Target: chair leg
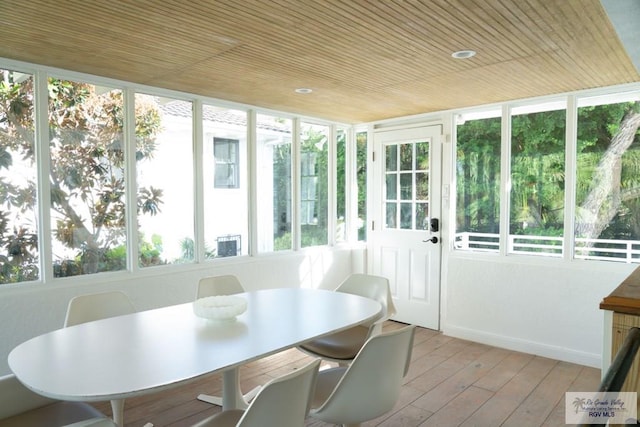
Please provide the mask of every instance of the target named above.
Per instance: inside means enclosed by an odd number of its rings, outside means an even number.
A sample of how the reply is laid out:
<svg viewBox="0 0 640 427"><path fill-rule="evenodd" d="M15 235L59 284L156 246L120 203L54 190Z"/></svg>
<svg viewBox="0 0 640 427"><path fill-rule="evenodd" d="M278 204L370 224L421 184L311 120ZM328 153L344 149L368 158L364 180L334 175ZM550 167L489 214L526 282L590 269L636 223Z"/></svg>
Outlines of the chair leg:
<svg viewBox="0 0 640 427"><path fill-rule="evenodd" d="M263 387L259 386L256 386L256 387L244 395L244 397L247 402L251 402L255 397L261 389Z"/></svg>

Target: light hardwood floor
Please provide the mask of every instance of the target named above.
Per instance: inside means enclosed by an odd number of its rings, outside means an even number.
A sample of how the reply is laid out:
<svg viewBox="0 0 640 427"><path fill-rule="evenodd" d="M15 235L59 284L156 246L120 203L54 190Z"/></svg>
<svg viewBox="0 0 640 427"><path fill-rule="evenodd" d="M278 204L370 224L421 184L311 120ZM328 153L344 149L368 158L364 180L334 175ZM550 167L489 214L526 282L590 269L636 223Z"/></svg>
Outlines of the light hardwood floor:
<svg viewBox="0 0 640 427"><path fill-rule="evenodd" d="M563 426L565 417L565 391L596 391L600 381L600 370L574 364L488 346L445 336L432 330L417 328L411 365L399 400L394 410L377 419L363 424L367 426L402 427L425 426L479 426L483 427L510 426L524 427L535 426ZM125 404L125 427L141 427L149 421L156 427L187 427L221 409L197 400L196 396L201 393L221 395L221 374L211 374L178 388L129 400ZM295 348L241 367L240 374L243 390L247 391L258 385L303 365L312 359ZM330 425L308 418L305 426L321 427ZM108 402L95 405L106 414L111 414ZM403 325L388 321L384 329L393 329Z"/></svg>

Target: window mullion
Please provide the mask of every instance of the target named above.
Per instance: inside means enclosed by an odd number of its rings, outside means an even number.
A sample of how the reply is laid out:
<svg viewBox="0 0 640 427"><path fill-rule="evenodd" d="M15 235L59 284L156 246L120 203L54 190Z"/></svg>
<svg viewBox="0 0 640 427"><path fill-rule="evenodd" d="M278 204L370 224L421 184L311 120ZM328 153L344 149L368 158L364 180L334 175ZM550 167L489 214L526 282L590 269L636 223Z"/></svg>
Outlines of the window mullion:
<svg viewBox="0 0 640 427"><path fill-rule="evenodd" d="M327 239L327 244L330 246L335 246L336 242L336 232L337 220L336 216L337 198L337 129L337 125L331 125L330 128L328 146L328 154L327 165L328 163L327 178L328 197L327 204L327 222L328 220L327 229L328 234Z"/></svg>
<svg viewBox="0 0 640 427"><path fill-rule="evenodd" d="M195 100L194 104L193 119L193 135L194 145L193 143L194 155L193 163L194 171L194 192L195 198L194 202L195 228L194 240L195 244L194 262L202 262L205 258L205 241L204 232L205 228L204 219L204 181L203 160L204 156L203 125L203 102L200 100Z"/></svg>
<svg viewBox="0 0 640 427"><path fill-rule="evenodd" d="M51 212L50 172L51 162L50 164L48 109L48 75L43 71L38 71L34 74L35 84L34 92L35 102L35 120L36 126L35 133L36 137L35 146L36 165L38 172L37 176L38 224L38 250L40 262L40 280L47 283L54 278L53 265L52 243Z"/></svg>
<svg viewBox="0 0 640 427"><path fill-rule="evenodd" d="M500 254L504 256L509 253L510 220L511 176L511 113L509 105L504 105L502 109L501 134L501 161L500 190L502 195L500 203Z"/></svg>
<svg viewBox="0 0 640 427"><path fill-rule="evenodd" d="M125 155L125 194L126 206L131 207L126 212L127 256L127 266L130 271L135 271L139 270L138 260L139 246L139 236L137 224L137 201L136 160L135 109L135 91L129 88L123 89L124 109L124 133Z"/></svg>
<svg viewBox="0 0 640 427"><path fill-rule="evenodd" d="M247 147L248 159L246 179L248 179L249 187L249 191L247 195L248 199L248 207L254 207L249 209L248 216L249 225L248 236L249 243L248 254L255 257L258 253L258 214L257 210L258 202L258 196L257 189L258 185L257 170L258 165L257 158L257 115L256 111L252 109L247 112Z"/></svg>
<svg viewBox="0 0 640 427"><path fill-rule="evenodd" d="M345 228L345 240L350 243L358 242L358 229L357 225L358 215L358 204L357 173L357 147L355 129L351 126L346 132L345 161Z"/></svg>
<svg viewBox="0 0 640 427"><path fill-rule="evenodd" d="M291 202L292 216L291 220L292 224L292 246L294 251L301 249L301 208L300 204L301 200L300 194L301 184L301 148L300 143L301 121L298 117L293 120L292 151L291 173L292 187Z"/></svg>
<svg viewBox="0 0 640 427"><path fill-rule="evenodd" d="M570 260L574 258L575 246L575 236L576 186L577 150L577 104L575 95L570 95L567 99L566 122L565 164L565 178L564 221L563 244L564 248L563 255L564 259Z"/></svg>

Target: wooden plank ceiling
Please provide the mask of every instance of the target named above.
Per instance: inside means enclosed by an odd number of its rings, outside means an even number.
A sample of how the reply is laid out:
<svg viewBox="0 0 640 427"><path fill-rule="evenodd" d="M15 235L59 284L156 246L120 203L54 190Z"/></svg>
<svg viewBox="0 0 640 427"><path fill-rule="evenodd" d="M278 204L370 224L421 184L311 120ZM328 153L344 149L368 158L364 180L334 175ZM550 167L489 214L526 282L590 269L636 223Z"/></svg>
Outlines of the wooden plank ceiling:
<svg viewBox="0 0 640 427"><path fill-rule="evenodd" d="M56 0L2 0L0 18L0 57L14 59L294 113L354 123L563 92L640 81L640 76L621 44L598 0L165 0ZM450 53L462 49L474 49L478 55L468 60L454 60ZM311 94L299 95L293 90L302 87L314 89Z"/></svg>

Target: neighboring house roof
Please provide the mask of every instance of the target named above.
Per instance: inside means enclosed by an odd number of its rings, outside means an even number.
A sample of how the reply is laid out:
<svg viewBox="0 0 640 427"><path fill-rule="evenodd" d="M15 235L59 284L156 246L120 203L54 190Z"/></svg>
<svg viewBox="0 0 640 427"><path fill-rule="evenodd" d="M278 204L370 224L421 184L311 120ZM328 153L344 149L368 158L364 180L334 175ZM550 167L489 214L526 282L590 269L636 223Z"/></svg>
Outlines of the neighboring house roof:
<svg viewBox="0 0 640 427"><path fill-rule="evenodd" d="M208 108L203 108L203 120L219 123L243 126L247 126L247 115L245 112L233 110L215 110ZM190 102L175 100L165 103L160 103L160 109L166 114L178 117L188 118L192 116L192 105ZM258 129L291 134L291 128L283 124L278 123L274 121L261 121L256 124Z"/></svg>

